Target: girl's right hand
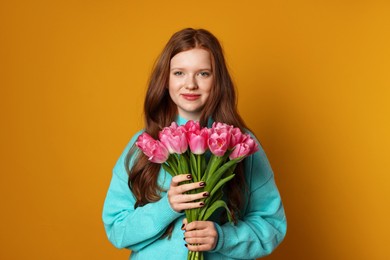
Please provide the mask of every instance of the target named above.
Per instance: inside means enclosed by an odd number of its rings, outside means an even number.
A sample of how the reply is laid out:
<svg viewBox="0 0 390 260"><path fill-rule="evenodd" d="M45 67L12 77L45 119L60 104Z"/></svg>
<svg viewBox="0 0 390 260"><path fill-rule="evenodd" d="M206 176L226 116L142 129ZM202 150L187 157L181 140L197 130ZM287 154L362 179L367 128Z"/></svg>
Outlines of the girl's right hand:
<svg viewBox="0 0 390 260"><path fill-rule="evenodd" d="M198 208L204 206L204 202L193 202L195 201L209 196L208 192L203 192L192 194L185 194L185 192L196 189L205 187L205 182L200 182L178 185L182 182L190 180L192 178L190 174L182 174L173 177L168 192L168 199L171 206L176 212L180 212L187 209Z"/></svg>

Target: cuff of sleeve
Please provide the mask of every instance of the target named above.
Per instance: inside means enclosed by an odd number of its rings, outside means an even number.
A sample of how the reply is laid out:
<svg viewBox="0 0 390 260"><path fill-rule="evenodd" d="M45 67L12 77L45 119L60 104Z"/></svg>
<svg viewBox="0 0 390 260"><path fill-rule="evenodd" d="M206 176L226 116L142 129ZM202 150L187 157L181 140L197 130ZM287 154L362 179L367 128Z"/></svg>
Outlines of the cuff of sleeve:
<svg viewBox="0 0 390 260"><path fill-rule="evenodd" d="M222 229L220 225L219 224L214 222L214 225L216 230L218 234L218 240L216 246L213 250L209 251L210 252L217 252L221 250L223 246L224 242L224 234Z"/></svg>

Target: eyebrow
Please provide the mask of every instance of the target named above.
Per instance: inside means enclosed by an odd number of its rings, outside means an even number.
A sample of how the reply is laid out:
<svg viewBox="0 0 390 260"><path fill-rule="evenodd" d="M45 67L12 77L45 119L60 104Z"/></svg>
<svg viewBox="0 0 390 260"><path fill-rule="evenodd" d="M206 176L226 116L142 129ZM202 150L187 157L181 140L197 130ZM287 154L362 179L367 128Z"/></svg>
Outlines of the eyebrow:
<svg viewBox="0 0 390 260"><path fill-rule="evenodd" d="M179 67L175 68L177 67L174 67L170 69L170 71L175 70L186 70L183 68ZM212 69L210 68L202 68L196 71L202 71L207 70L212 71Z"/></svg>

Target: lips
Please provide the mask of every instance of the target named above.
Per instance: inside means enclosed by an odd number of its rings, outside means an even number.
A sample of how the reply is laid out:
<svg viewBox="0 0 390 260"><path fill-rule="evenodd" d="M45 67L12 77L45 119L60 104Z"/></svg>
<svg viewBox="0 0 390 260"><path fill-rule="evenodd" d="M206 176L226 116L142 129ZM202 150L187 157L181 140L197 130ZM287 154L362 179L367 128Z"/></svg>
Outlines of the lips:
<svg viewBox="0 0 390 260"><path fill-rule="evenodd" d="M197 94L181 94L183 98L187 100L192 101L199 99L201 95Z"/></svg>

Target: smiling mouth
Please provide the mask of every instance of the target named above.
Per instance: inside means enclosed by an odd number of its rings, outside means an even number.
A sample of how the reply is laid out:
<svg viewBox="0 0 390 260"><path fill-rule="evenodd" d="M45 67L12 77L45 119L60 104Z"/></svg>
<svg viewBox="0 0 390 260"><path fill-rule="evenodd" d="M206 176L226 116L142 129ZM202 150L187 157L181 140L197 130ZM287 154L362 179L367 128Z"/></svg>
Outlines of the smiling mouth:
<svg viewBox="0 0 390 260"><path fill-rule="evenodd" d="M192 100L196 100L200 98L200 95L198 94L182 94L182 95L184 99L192 101Z"/></svg>

